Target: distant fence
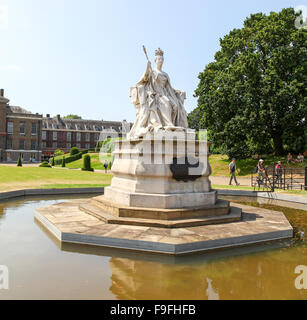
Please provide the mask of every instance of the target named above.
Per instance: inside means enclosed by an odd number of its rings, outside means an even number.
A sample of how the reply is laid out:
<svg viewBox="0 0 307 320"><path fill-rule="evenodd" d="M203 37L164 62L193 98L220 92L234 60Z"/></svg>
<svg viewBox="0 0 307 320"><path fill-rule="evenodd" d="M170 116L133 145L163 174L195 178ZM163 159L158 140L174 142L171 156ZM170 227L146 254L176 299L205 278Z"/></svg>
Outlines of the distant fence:
<svg viewBox="0 0 307 320"><path fill-rule="evenodd" d="M265 173L260 174L253 172L251 176L251 185L252 187L269 191L274 191L275 189L292 190L307 190L307 167L303 168L287 168L275 169L275 166L269 166L265 168Z"/></svg>

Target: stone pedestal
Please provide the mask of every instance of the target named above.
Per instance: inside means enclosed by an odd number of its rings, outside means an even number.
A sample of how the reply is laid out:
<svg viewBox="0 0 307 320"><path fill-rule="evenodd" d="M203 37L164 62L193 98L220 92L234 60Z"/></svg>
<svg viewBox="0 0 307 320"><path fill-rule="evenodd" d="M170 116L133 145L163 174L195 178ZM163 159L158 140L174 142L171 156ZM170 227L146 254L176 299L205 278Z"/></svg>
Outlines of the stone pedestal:
<svg viewBox="0 0 307 320"><path fill-rule="evenodd" d="M111 186L105 189L104 198L125 206L168 209L185 208L189 208L207 205L213 206L216 201L216 192L211 191L211 184L209 178L211 170L208 160L208 147L207 142L195 140L195 134L186 134L185 138L168 135L164 139L157 137L138 140L128 140L116 142L116 147L114 153L115 158L112 168L112 172L114 175Z"/></svg>

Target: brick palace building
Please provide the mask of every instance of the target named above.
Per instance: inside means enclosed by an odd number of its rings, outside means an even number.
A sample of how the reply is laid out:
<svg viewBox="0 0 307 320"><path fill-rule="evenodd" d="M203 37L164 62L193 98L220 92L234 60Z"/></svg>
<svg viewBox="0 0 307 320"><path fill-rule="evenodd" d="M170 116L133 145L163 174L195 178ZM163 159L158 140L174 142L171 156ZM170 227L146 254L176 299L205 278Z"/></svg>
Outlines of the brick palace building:
<svg viewBox="0 0 307 320"><path fill-rule="evenodd" d="M52 119L49 114L45 116L38 114L33 114L22 108L9 105L9 100L4 97L4 90L0 89L0 162L16 162L20 154L24 162L39 162L52 156L57 148L69 153L72 146L81 149L95 149L98 140L103 140L109 137L124 137L130 130L131 124L124 120L122 122L97 120L69 119L65 119L58 115Z"/></svg>
<svg viewBox="0 0 307 320"><path fill-rule="evenodd" d="M4 90L0 89L0 162L16 162L20 154L23 161L31 161L35 162L41 160L42 153L41 142L41 132L43 116L39 114L33 114L27 111L22 108L9 105L9 100L4 97Z"/></svg>

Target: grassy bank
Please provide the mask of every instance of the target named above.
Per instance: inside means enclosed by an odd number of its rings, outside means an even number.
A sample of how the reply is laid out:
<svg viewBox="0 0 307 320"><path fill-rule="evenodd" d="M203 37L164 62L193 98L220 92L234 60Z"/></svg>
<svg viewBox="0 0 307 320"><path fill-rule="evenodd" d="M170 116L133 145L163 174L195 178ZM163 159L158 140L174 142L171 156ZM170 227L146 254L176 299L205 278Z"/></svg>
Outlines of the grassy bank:
<svg viewBox="0 0 307 320"><path fill-rule="evenodd" d="M79 185L79 187L84 186L102 186L110 184L113 175L94 172L80 171L52 168L26 167L22 167L0 166L0 191L7 191L19 189L24 189L41 188L59 186L66 187Z"/></svg>
<svg viewBox="0 0 307 320"><path fill-rule="evenodd" d="M89 153L89 154L91 158L91 167L95 169L104 170L104 168L103 164L106 159L108 162L111 161L112 157L110 154L105 154L101 155L98 153ZM74 161L70 163L66 164L66 167L72 169L79 169L83 167L83 160L81 157L81 159ZM61 165L56 166L59 167L61 167Z"/></svg>
<svg viewBox="0 0 307 320"><path fill-rule="evenodd" d="M212 176L229 176L229 163L230 161L226 155L211 155L209 159L210 164L212 168ZM239 171L239 176L246 176L246 177L250 176L252 172L257 165L258 161L250 158L249 159L237 160L237 167ZM295 163L287 164L285 158L273 156L269 155L270 156L263 156L264 164L266 166L270 165L275 164L280 160L284 167L298 168L302 168L307 166L307 159L305 159L304 163Z"/></svg>

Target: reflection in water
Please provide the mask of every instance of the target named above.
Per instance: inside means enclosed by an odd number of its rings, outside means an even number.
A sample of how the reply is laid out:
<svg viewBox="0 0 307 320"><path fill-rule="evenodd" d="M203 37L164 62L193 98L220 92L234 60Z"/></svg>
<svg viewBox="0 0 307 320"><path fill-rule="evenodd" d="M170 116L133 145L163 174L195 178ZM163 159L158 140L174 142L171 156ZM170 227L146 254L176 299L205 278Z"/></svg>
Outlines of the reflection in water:
<svg viewBox="0 0 307 320"><path fill-rule="evenodd" d="M38 224L33 222L34 209L51 203L51 200L39 201L17 200L0 204L0 212L5 212L5 218L0 220L0 264L7 264L13 277L9 292L0 291L0 298L21 299L113 299L279 299L307 299L307 290L295 290L294 281L297 276L294 272L296 265L307 265L306 242L277 242L220 251L182 256L172 256L73 244L62 244ZM307 213L288 208L285 214L302 229L307 223Z"/></svg>
<svg viewBox="0 0 307 320"><path fill-rule="evenodd" d="M207 293L208 300L219 300L219 295L218 293L214 291L212 284L212 280L208 278L207 279L208 287L206 291L206 295Z"/></svg>

